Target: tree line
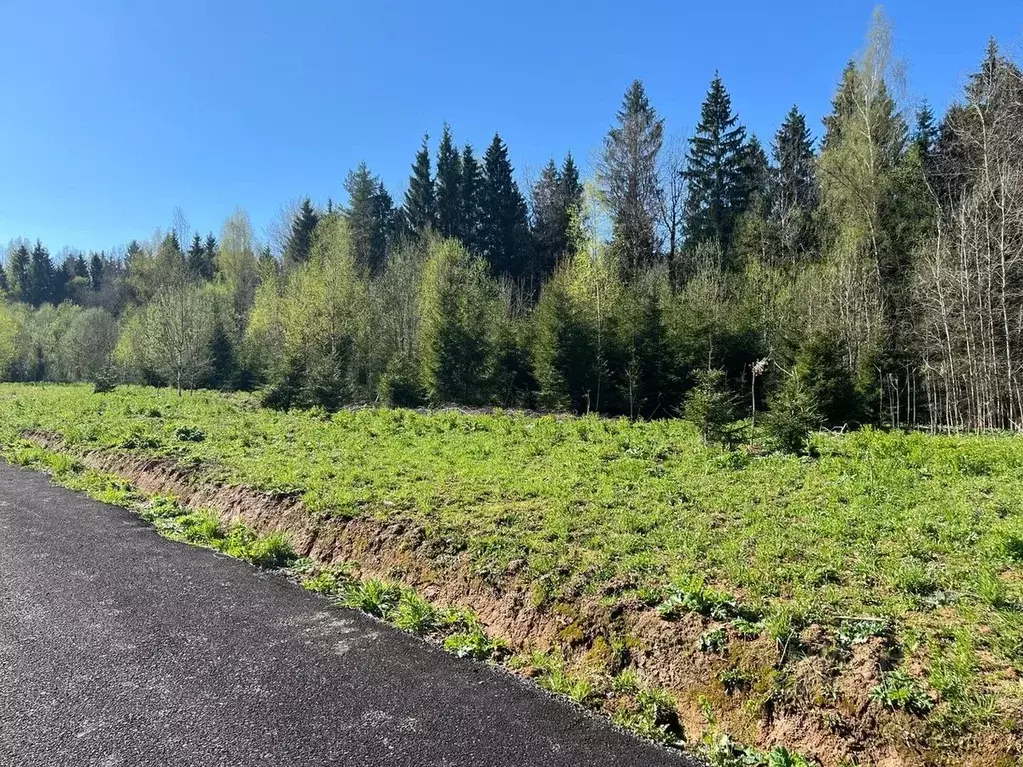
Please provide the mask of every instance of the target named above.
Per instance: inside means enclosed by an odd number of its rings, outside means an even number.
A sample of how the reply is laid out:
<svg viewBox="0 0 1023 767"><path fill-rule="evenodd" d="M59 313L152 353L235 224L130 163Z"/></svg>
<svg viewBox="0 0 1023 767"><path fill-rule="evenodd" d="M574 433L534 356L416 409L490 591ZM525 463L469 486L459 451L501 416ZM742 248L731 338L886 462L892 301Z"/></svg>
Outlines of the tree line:
<svg viewBox="0 0 1023 767"><path fill-rule="evenodd" d="M687 403L706 415L725 404L732 418L772 412L776 422L837 426L869 423L940 429L1019 428L1023 418L1023 72L991 42L960 97L939 119L924 102L911 114L899 96L901 78L888 24L879 11L871 23L866 48L843 71L818 140L797 105L788 110L767 147L743 127L721 76L713 77L692 136L671 137L639 80L630 85L585 182L572 155L550 160L535 179L520 187L505 143L497 134L481 156L444 125L435 153L424 136L400 205L364 162L347 175L344 205L304 200L286 210L260 243L244 210L231 214L218 236L194 234L179 211L170 231L107 253L62 252L55 261L40 241L12 240L0 278L0 370L8 380L97 381L259 390L268 406L336 408L355 403L499 405L656 418L679 414Z"/></svg>

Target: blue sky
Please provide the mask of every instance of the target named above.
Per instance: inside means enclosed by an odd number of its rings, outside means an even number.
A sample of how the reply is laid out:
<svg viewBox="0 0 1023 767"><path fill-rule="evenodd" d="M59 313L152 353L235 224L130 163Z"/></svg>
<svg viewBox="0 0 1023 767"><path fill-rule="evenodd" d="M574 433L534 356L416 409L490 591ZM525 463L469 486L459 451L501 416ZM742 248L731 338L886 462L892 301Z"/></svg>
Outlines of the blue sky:
<svg viewBox="0 0 1023 767"><path fill-rule="evenodd" d="M612 122L626 85L640 77L671 132L694 126L710 77L719 69L741 119L767 143L785 112L796 102L817 129L845 62L861 47L873 5L870 0L783 0L583 2L393 2L214 0L0 0L0 244L15 236L41 237L54 253L64 245L101 249L169 227L174 206L181 206L196 230L216 230L237 205L249 210L258 235L286 200L309 194L315 201L344 200L343 178L363 158L400 201L414 152L426 130L434 143L446 119L459 143L470 141L482 152L496 129L506 140L519 173L535 173L550 156L572 151L584 164ZM884 7L894 26L897 52L908 60L908 97L943 107L956 96L992 34L1012 53L1023 52L1023 4L1018 0L893 0Z"/></svg>

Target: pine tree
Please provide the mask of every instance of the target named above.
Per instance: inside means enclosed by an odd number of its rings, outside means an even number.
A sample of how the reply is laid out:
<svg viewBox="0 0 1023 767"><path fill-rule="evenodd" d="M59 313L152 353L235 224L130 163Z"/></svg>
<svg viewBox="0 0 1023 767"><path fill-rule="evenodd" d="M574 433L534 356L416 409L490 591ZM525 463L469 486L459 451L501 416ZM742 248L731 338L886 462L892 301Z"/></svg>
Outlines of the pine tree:
<svg viewBox="0 0 1023 767"><path fill-rule="evenodd" d="M724 254L729 250L736 221L746 208L749 192L746 140L746 131L732 111L730 96L725 89L720 76L716 74L703 104L700 122L690 143L686 173L690 187L690 195L686 213L686 227L688 243L691 248L704 241L714 242Z"/></svg>
<svg viewBox="0 0 1023 767"><path fill-rule="evenodd" d="M380 181L372 176L365 162L361 162L357 168L349 172L344 185L349 197L347 207L344 211L348 221L353 253L357 265L363 269L370 269L374 259L373 255L374 239L377 229L376 212L374 201Z"/></svg>
<svg viewBox="0 0 1023 767"><path fill-rule="evenodd" d="M770 220L777 232L783 256L791 262L812 247L812 217L818 205L820 193L816 178L816 162L811 134L806 124L805 117L794 104L774 137L772 151L775 165L770 216Z"/></svg>
<svg viewBox="0 0 1023 767"><path fill-rule="evenodd" d="M460 155L453 142L450 127L445 123L438 151L435 191L436 197L436 219L438 232L445 237L461 238L463 226L462 171L462 163Z"/></svg>
<svg viewBox="0 0 1023 767"><path fill-rule="evenodd" d="M403 213L406 230L411 236L419 236L435 226L436 216L434 184L431 174L430 156L428 142L428 134L424 136L421 148L417 153L412 168L412 172L406 192Z"/></svg>
<svg viewBox="0 0 1023 767"><path fill-rule="evenodd" d="M610 130L605 140L601 163L597 174L601 189L611 209L612 223L612 251L628 275L653 262L656 249L656 234L655 223L660 190L657 172L657 158L663 142L663 121L656 116L640 80L635 80L626 92L621 107L617 113L618 125Z"/></svg>
<svg viewBox="0 0 1023 767"><path fill-rule="evenodd" d="M529 234L526 204L513 177L513 169L508 157L507 147L496 133L484 157L484 178L480 196L481 206L480 248L482 256L489 262L493 275L508 275L514 278L522 277L528 264Z"/></svg>
<svg viewBox="0 0 1023 767"><path fill-rule="evenodd" d="M479 163L474 155L472 145L466 144L462 153L461 167L462 223L461 239L466 248L472 253L478 255L480 251L481 209L481 197L483 182L483 174Z"/></svg>
<svg viewBox="0 0 1023 767"><path fill-rule="evenodd" d="M11 254L8 266L8 274L11 291L15 300L25 302L30 301L29 268L31 258L29 250L24 244L20 244Z"/></svg>
<svg viewBox="0 0 1023 767"><path fill-rule="evenodd" d="M311 205L311 200L307 197L302 203L300 209L293 219L291 232L285 248L284 259L285 268L289 268L308 261L312 248L313 234L320 217Z"/></svg>

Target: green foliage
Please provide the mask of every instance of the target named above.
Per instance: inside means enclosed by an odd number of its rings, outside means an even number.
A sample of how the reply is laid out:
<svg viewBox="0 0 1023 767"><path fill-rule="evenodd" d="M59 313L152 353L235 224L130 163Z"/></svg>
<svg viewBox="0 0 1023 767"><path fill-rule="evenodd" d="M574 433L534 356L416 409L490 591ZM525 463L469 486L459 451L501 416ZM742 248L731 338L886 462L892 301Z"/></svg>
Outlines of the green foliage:
<svg viewBox="0 0 1023 767"><path fill-rule="evenodd" d="M732 596L722 591L706 586L702 578L692 577L681 581L670 588L668 598L658 606L658 611L664 619L676 618L687 612L693 612L710 618L723 619L735 617L745 613Z"/></svg>
<svg viewBox="0 0 1023 767"><path fill-rule="evenodd" d="M490 660L503 651L503 646L489 639L481 627L475 626L471 630L452 634L446 637L444 641L444 648L461 658L470 658L482 661Z"/></svg>
<svg viewBox="0 0 1023 767"><path fill-rule="evenodd" d="M702 242L714 242L725 254L729 250L736 221L745 210L749 196L745 151L746 131L732 111L731 99L717 73L712 81L701 111L701 119L691 140L685 172L689 182L690 193L686 213L686 228L690 248Z"/></svg>
<svg viewBox="0 0 1023 767"><path fill-rule="evenodd" d="M700 370L696 375L696 384L686 397L683 414L685 419L696 426L704 443L730 445L736 437L731 426L736 416L736 399L728 387L724 371L719 369Z"/></svg>
<svg viewBox="0 0 1023 767"><path fill-rule="evenodd" d="M493 366L493 334L497 295L496 286L487 274L485 263L469 254L457 242L432 240L429 246L430 256L426 266L421 293L422 336L420 356L422 380L433 403L485 404L490 398Z"/></svg>
<svg viewBox="0 0 1023 767"><path fill-rule="evenodd" d="M420 381L419 367L414 360L403 357L396 357L390 361L380 380L378 387L379 400L392 407L418 407L427 403L428 393Z"/></svg>
<svg viewBox="0 0 1023 767"><path fill-rule="evenodd" d="M859 423L862 419L863 409L848 362L848 354L839 340L834 335L814 334L804 341L796 357L793 375L798 381L798 386L804 388L818 415L823 426L836 427Z"/></svg>
<svg viewBox="0 0 1023 767"><path fill-rule="evenodd" d="M702 633L699 639L698 646L701 652L720 652L727 644L727 632L724 628L720 628L710 629Z"/></svg>
<svg viewBox="0 0 1023 767"><path fill-rule="evenodd" d="M480 191L479 253L489 265L494 276L508 275L516 279L524 275L530 260L529 249L530 245L526 203L515 180L512 166L508 156L508 148L496 133L484 156L482 185Z"/></svg>
<svg viewBox="0 0 1023 767"><path fill-rule="evenodd" d="M403 630L422 636L431 634L439 628L441 617L439 611L428 602L411 591L404 591L401 596L392 618L395 625Z"/></svg>
<svg viewBox="0 0 1023 767"><path fill-rule="evenodd" d="M776 448L789 453L800 455L807 451L811 434L822 425L816 402L810 390L798 373L786 377L781 387L770 399L770 409L765 418L764 425L766 436Z"/></svg>
<svg viewBox="0 0 1023 767"><path fill-rule="evenodd" d="M607 133L597 176L602 196L610 210L612 221L612 236L610 247L614 258L629 277L653 263L655 252L655 233L660 193L658 174L658 157L663 141L663 120L658 118L640 81L635 79L627 90L617 114L618 124Z"/></svg>
<svg viewBox="0 0 1023 767"><path fill-rule="evenodd" d="M388 618L398 605L401 595L400 588L395 584L375 579L371 579L354 583L350 589L345 593L342 601L345 606L356 609L379 618Z"/></svg>
<svg viewBox="0 0 1023 767"><path fill-rule="evenodd" d="M305 198L293 218L291 224L291 228L283 256L285 268L291 268L308 261L311 257L314 234L319 221L319 215L312 206L309 198Z"/></svg>
<svg viewBox="0 0 1023 767"><path fill-rule="evenodd" d="M912 713L925 714L933 707L933 703L926 693L914 678L902 669L898 669L884 675L880 684L872 688L870 692L872 699L879 701L894 709L902 709Z"/></svg>
<svg viewBox="0 0 1023 767"><path fill-rule="evenodd" d="M432 177L428 141L429 137L425 134L420 150L417 152L406 192L402 214L406 230L411 235L422 236L436 224L436 207L434 183Z"/></svg>

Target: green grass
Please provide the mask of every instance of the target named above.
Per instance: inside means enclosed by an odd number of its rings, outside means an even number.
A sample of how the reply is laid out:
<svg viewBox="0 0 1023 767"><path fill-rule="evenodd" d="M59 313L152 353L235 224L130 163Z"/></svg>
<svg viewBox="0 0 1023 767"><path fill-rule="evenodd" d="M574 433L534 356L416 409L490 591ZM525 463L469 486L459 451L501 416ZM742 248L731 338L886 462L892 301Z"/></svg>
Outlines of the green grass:
<svg viewBox="0 0 1023 767"><path fill-rule="evenodd" d="M783 658L796 652L800 630L814 623L828 627L838 648L880 636L908 661L889 673L877 699L913 711L944 730L1019 730L1023 720L1023 439L1009 435L947 436L873 432L815 436L815 459L778 455L755 457L704 447L692 427L679 421L640 423L591 417L539 418L510 414L474 415L367 409L337 413L282 413L258 408L254 397L203 392L184 395L132 386L97 395L86 387L2 385L0 389L0 441L10 456L26 449L18 435L30 427L59 432L77 449L111 448L130 453L167 456L210 472L220 480L264 490L297 493L315 514L409 522L422 527L438 554L466 551L479 577L497 582L508 572L533 583L535 603L562 603L586 594L612 601L635 597L661 609L666 620L691 612L728 624L743 637L770 636ZM414 631L431 631L439 618L423 606L379 593L359 596L374 609L399 616ZM206 520L171 517L177 535L211 538ZM277 543L267 542L253 556L261 561L278 562ZM222 538L252 548L241 533L222 531ZM708 652L723 650L721 636L708 637ZM472 631L465 630L464 647L472 655Z"/></svg>

